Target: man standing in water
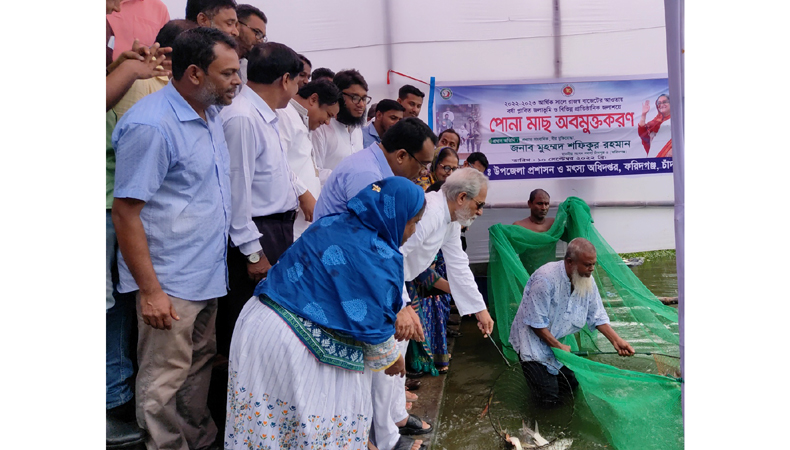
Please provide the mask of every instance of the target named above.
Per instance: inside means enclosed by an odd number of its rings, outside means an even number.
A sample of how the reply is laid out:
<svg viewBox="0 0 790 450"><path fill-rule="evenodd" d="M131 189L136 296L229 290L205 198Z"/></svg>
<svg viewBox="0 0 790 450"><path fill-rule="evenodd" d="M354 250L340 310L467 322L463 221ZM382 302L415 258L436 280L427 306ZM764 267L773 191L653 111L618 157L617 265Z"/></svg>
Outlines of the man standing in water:
<svg viewBox="0 0 790 450"><path fill-rule="evenodd" d="M550 196L544 189L535 189L530 194L528 202L528 206L531 212L530 216L524 219L517 221L512 225L518 225L535 232L545 232L550 229L554 222L555 218L546 218L549 208Z"/></svg>
<svg viewBox="0 0 790 450"><path fill-rule="evenodd" d="M578 331L586 324L589 330L597 329L610 341L620 356L632 356L635 350L612 329L592 275L597 259L595 247L585 238L576 238L569 243L564 260L547 263L535 271L526 284L521 303L511 327L509 342L519 354L523 371L531 391L538 402L547 407L561 405L560 394L574 390L579 385L573 372L557 361L550 347L571 351L570 346L560 343L561 339Z"/></svg>

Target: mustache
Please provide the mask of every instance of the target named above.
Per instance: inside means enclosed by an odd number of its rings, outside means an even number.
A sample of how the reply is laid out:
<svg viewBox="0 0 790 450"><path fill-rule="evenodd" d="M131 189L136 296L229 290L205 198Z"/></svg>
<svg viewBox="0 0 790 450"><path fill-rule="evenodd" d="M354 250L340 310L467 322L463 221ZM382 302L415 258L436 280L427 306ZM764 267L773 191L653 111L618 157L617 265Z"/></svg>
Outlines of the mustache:
<svg viewBox="0 0 790 450"><path fill-rule="evenodd" d="M338 102L339 107L339 111L336 118L339 122L347 126L360 126L364 124L365 120L365 114L363 114L359 117L356 117L351 114L350 110L346 107L344 99Z"/></svg>

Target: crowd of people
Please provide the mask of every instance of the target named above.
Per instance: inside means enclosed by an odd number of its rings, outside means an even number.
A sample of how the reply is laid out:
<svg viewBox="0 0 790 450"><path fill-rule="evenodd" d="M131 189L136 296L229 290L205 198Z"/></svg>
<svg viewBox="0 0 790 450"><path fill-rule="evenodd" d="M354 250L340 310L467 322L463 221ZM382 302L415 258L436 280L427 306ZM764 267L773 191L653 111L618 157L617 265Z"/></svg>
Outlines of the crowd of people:
<svg viewBox="0 0 790 450"><path fill-rule="evenodd" d="M437 136L419 117L425 94L411 84L401 87L397 99L382 99L372 108L366 80L358 70L312 69L312 62L286 45L267 40L268 17L258 8L228 0L186 0L185 19L172 20L160 0L107 0L107 235L107 446L125 446L143 440L149 449L345 448L420 449L423 441L412 437L433 432L431 424L408 412L407 401L418 397L406 388L406 373L444 374L449 366L447 339L451 307L461 315L474 315L483 337L495 326L471 273L462 233L483 211L488 190L486 155L473 152L461 166L458 151L464 139L450 127ZM225 412L216 423L210 407L210 386L219 384ZM543 221L548 210L548 194L543 191L529 200L541 208ZM589 248L583 245L565 261L589 263ZM227 365L228 380L211 379L215 366ZM524 351L530 361L540 361L544 353ZM590 325L603 327L603 317L598 313ZM531 222L539 233L552 225ZM530 324L545 329L547 325L533 318ZM552 339L538 333L543 342L554 347ZM587 264L581 278L592 275Z"/></svg>

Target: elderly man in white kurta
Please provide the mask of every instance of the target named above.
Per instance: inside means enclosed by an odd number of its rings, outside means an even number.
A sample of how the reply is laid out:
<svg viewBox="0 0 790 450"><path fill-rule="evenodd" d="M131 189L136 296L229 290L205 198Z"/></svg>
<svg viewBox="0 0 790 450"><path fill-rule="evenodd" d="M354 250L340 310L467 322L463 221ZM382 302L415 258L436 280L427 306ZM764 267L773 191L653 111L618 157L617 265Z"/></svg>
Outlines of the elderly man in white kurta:
<svg viewBox="0 0 790 450"><path fill-rule="evenodd" d="M279 133L282 146L286 153L289 166L305 189L311 193L313 199L318 199L321 189L321 184L318 167L315 160L315 155L310 136L311 132L320 126L328 124L338 113L341 93L333 83L325 80L311 81L300 89L297 94L289 103L287 108L276 110L279 121ZM297 214L294 224L293 236L296 241L313 221L312 213L308 218L302 210L297 210Z"/></svg>

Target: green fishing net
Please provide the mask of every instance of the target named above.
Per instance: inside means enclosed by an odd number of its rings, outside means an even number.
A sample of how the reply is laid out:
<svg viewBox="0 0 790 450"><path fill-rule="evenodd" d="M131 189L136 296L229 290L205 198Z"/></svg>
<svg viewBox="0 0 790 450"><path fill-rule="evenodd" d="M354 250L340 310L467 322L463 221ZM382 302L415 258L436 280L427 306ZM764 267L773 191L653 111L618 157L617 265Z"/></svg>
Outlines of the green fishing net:
<svg viewBox="0 0 790 450"><path fill-rule="evenodd" d="M490 257L488 269L488 292L489 310L495 321L493 336L509 361L518 362L518 355L509 343L510 328L519 306L529 275L545 263L557 260L556 251L558 240L568 242L577 237L587 238L597 249L597 261L594 276L612 327L621 337L628 341L640 356L625 358L608 355L597 356L598 362L563 352L560 361L576 372L585 400L598 421L606 431L608 439L619 450L649 448L682 448L682 433L680 407L679 335L677 310L664 304L646 288L594 227L589 208L584 201L576 197L569 197L559 208L554 223L548 232L538 233L519 226L498 224L490 227ZM562 340L574 350L592 354L614 352L613 346L600 332L585 329ZM651 428L658 433L669 433L669 440L659 439L653 444Z"/></svg>
<svg viewBox="0 0 790 450"><path fill-rule="evenodd" d="M597 362L557 349L553 349L558 360L573 371L579 384L576 396L581 391L584 400L600 424L606 437L615 449L622 450L683 450L683 428L681 410L681 382L675 378L620 369L607 364Z"/></svg>

